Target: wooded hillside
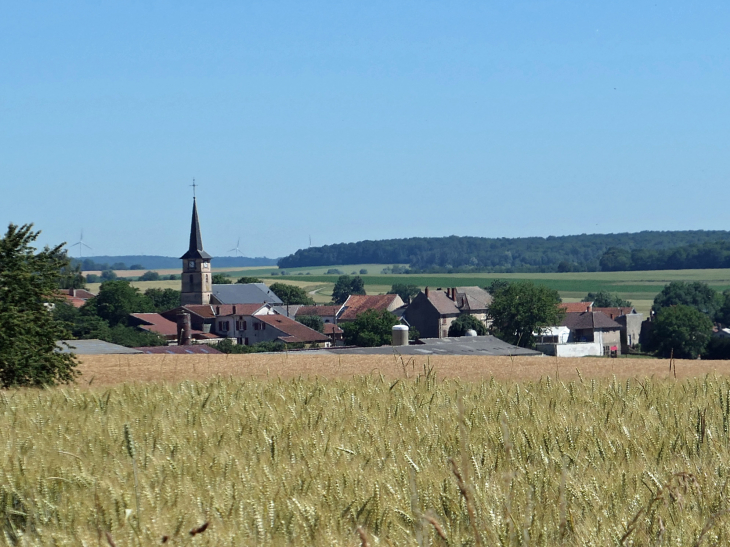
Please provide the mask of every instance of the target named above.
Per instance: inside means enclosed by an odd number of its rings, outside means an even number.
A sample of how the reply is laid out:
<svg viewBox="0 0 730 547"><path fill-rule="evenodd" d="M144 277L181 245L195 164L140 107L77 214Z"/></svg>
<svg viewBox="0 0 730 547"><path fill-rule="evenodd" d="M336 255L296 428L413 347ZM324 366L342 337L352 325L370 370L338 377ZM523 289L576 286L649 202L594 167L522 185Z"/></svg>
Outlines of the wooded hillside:
<svg viewBox="0 0 730 547"><path fill-rule="evenodd" d="M279 267L288 268L369 263L390 264L409 264L413 272L465 272L474 271L519 272L594 271L601 270L601 259L609 248L625 249L629 253L637 248L649 252L721 242L730 242L730 231L700 231L645 231L637 233L605 234L587 234L555 237L501 238L459 237L391 239L387 240L336 244L299 250L295 253L279 260Z"/></svg>

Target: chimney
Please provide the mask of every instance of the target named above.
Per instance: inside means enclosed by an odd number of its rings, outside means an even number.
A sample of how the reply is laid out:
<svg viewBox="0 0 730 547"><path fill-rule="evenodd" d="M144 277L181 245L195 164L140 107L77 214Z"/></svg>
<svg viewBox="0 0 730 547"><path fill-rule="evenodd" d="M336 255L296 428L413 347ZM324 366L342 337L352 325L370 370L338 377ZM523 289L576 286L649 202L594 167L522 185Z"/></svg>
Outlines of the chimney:
<svg viewBox="0 0 730 547"><path fill-rule="evenodd" d="M236 309L237 311L236 305L233 305L232 309L233 311L233 315L236 315Z"/></svg>
<svg viewBox="0 0 730 547"><path fill-rule="evenodd" d="M446 294L448 298L452 298L451 295L451 289L447 287L446 292Z"/></svg>
<svg viewBox="0 0 730 547"><path fill-rule="evenodd" d="M190 314L183 310L181 310L177 316L177 322L178 344L184 346L191 345L191 321Z"/></svg>
<svg viewBox="0 0 730 547"><path fill-rule="evenodd" d="M425 295L428 299L429 294L429 290L428 286L426 286L424 292Z"/></svg>
<svg viewBox="0 0 730 547"><path fill-rule="evenodd" d="M452 287L451 292L452 296L452 300L456 301L457 296L457 292L456 287Z"/></svg>

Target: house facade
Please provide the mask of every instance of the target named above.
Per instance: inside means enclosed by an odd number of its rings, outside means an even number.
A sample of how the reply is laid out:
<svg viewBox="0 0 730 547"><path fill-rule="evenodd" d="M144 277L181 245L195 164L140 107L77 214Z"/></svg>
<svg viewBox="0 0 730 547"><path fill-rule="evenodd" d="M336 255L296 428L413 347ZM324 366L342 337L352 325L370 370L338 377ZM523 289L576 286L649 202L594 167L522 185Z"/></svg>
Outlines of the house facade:
<svg viewBox="0 0 730 547"><path fill-rule="evenodd" d="M600 355L611 355L613 351L617 355L621 355L621 326L616 322L600 311L594 311L579 313L567 313L561 325L568 327L571 332L571 337L570 342L589 343L593 343L600 347Z"/></svg>
<svg viewBox="0 0 730 547"><path fill-rule="evenodd" d="M451 324L462 314L472 315L488 326L487 312L492 300L491 295L486 291L478 287L459 287L431 290L427 287L416 296L405 310L403 317L408 324L416 329L422 338L446 338Z"/></svg>

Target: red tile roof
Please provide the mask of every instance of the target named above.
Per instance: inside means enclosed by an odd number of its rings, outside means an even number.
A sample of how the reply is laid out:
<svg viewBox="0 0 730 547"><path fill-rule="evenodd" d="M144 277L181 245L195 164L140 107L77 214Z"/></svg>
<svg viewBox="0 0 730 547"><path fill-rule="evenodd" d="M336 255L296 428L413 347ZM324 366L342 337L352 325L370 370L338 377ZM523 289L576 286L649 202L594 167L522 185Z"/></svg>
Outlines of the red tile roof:
<svg viewBox="0 0 730 547"><path fill-rule="evenodd" d="M569 313L580 313L592 310L592 302L573 302L569 303L562 303L558 305Z"/></svg>
<svg viewBox="0 0 730 547"><path fill-rule="evenodd" d="M338 319L340 321L354 321L358 315L366 311L371 310L381 311L385 310L394 303L399 296L394 294L387 294L385 295L351 295L344 304L344 310Z"/></svg>
<svg viewBox="0 0 730 547"><path fill-rule="evenodd" d="M335 317L339 311L343 307L340 305L326 305L322 306L300 306L295 315L300 316L306 316Z"/></svg>
<svg viewBox="0 0 730 547"><path fill-rule="evenodd" d="M316 331L283 315L260 315L255 318L275 328L286 335L279 338L286 342L302 342L306 343L325 342L329 341L329 338L323 334Z"/></svg>
<svg viewBox="0 0 730 547"><path fill-rule="evenodd" d="M332 323L325 323L324 326L324 334L329 335L336 334L340 334L344 332L340 327Z"/></svg>
<svg viewBox="0 0 730 547"><path fill-rule="evenodd" d="M177 336L177 324L157 313L132 313L131 315L145 324L139 324L139 328L166 336Z"/></svg>
<svg viewBox="0 0 730 547"><path fill-rule="evenodd" d="M612 319L616 319L617 317L633 313L635 313L634 307L594 307L592 311L599 311L605 314Z"/></svg>
<svg viewBox="0 0 730 547"><path fill-rule="evenodd" d="M143 347L133 348L141 351L146 354L175 354L179 355L192 354L223 354L220 351L208 345L202 344L200 345L174 346L161 346Z"/></svg>
<svg viewBox="0 0 730 547"><path fill-rule="evenodd" d="M168 316L173 315L172 311L176 313L181 309L184 309L193 314L206 319L222 316L234 315L234 307L235 309L235 315L253 315L267 304L262 303L256 304L232 304L218 305L214 304L198 305L187 305L164 312Z"/></svg>

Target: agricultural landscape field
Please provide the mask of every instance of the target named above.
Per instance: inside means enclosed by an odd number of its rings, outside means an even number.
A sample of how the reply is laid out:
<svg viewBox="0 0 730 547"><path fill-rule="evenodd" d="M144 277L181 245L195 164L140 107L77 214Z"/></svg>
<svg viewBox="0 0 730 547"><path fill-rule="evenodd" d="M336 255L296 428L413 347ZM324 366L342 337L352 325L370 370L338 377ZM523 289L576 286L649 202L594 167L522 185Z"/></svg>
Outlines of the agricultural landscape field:
<svg viewBox="0 0 730 547"><path fill-rule="evenodd" d="M365 282L365 289L368 294L384 294L396 283L413 284L421 288L477 285L485 286L495 279L520 280L525 279L556 289L565 302L578 301L588 293L606 290L631 301L640 313L648 314L654 298L664 286L672 281L701 281L719 291L730 289L730 269L673 270L615 272L525 273L508 274L486 273L460 274L384 274L380 273L387 265L377 264L354 265L318 267L286 270L287 275L282 276L279 269L268 267L260 267L243 269L213 269L217 273L225 273L234 280L242 276L257 276L268 284L275 282L283 282L306 288L317 303L329 303L337 274L325 274L326 270L337 269L349 275L363 269L369 272L361 276ZM136 282L132 284L143 290L147 288L179 288L180 281L160 281ZM160 270L161 275L180 274L179 270ZM98 289L99 284L90 284L89 288L93 291ZM129 274L129 270L117 273Z"/></svg>
<svg viewBox="0 0 730 547"><path fill-rule="evenodd" d="M0 441L3 445L0 517L4 541L10 545L332 545L336 546L543 545L722 545L730 542L730 516L726 490L730 467L730 362L677 361L677 380L665 362L627 359L477 358L438 358L407 361L394 357L330 356L289 353L281 355L211 356L84 356L78 385L41 390L26 389L0 392Z"/></svg>

